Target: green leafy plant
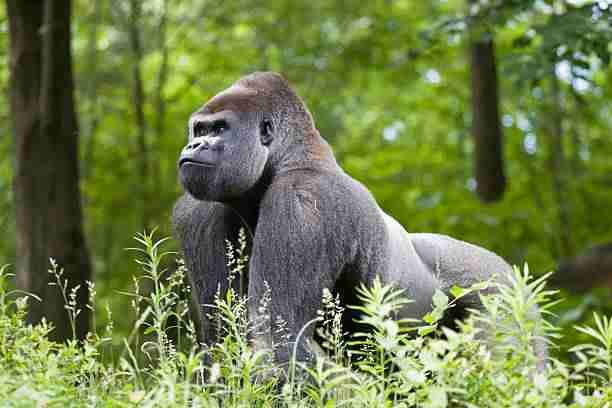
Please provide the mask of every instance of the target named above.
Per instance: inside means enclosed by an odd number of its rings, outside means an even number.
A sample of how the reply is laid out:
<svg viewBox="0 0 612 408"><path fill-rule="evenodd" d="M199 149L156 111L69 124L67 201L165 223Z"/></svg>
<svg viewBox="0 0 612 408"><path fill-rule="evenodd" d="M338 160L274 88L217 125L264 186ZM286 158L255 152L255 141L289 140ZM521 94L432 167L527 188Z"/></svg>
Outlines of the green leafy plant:
<svg viewBox="0 0 612 408"><path fill-rule="evenodd" d="M73 339L62 345L49 341L47 336L53 328L45 322L32 326L24 323L28 295L10 290L10 277L7 266L0 269L0 398L4 406L44 406L291 407L481 407L606 407L612 405L612 320L596 313L594 326L579 326L576 330L592 340L570 350L576 360L574 364L549 357L545 370L536 369L537 357L532 345L535 340L547 341L553 348L559 332L539 316L549 317L555 294L545 288L545 277L534 279L526 268L516 269L506 285L493 285L490 281L467 288L452 288L449 296L438 291L433 298L433 310L420 321L398 318L401 308L409 303L402 291L375 279L370 286L362 285L357 289L361 303L355 308L365 329L348 339L342 328L343 307L330 291L323 293L323 307L315 321L322 345L311 364L292 361L289 367L277 367L272 357L274 347L254 350L251 340L263 326L283 330L282 322L274 322L265 311L270 294L261 303L263 322L252 322L247 315L247 295L231 288L224 293L219 292L210 312L217 320L220 341L205 350L197 342L196 330L190 316L184 266L167 267L170 253L163 250L164 240L155 240L152 233L136 236L142 273L130 295L135 316L133 333L123 340L123 352L115 360L103 357L114 334L112 318L102 334L92 333L81 343ZM480 295L485 309L460 322L456 331L439 325L446 311L462 298L493 286L498 290ZM238 279L248 266L245 236L236 245L228 244L229 279ZM68 288L57 265L52 264L58 289ZM70 309L70 291L64 293L69 316L78 316L78 309ZM286 370L295 370L286 380ZM93 297L96 287L89 285Z"/></svg>

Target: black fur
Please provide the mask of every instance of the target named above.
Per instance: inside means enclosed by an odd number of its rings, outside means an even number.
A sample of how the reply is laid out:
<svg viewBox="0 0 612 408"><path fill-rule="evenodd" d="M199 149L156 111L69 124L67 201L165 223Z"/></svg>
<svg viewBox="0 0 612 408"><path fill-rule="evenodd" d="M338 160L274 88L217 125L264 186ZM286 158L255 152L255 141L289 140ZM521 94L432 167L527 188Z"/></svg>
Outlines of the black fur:
<svg viewBox="0 0 612 408"><path fill-rule="evenodd" d="M498 256L482 248L441 235L431 234L409 234L394 220L381 210L368 190L339 167L329 146L316 129L311 116L304 104L280 75L273 73L254 73L242 79L215 97L191 116L190 141L181 155L180 180L186 192L176 204L173 218L199 305L211 304L217 287L228 289L223 240L235 238L239 228L245 224L254 235L248 271L249 314L251 319L257 319L259 301L264 293L266 281L272 291L269 309L273 318L280 316L286 321L290 334L295 336L308 321L316 317L324 287L340 294L344 303L356 304L355 286L361 282L371 282L377 274L386 283L393 283L406 289L408 297L416 301L406 306L403 315L418 318L430 310L432 295L437 287L446 291L455 284L465 287L494 275L506 275L511 267ZM215 120L224 120L227 125L223 132L212 132L199 139L195 124L209 127ZM214 333L207 318L203 315L203 338L206 343L214 342ZM480 307L475 296L456 306L457 313L468 307ZM281 363L289 359L288 348L280 348L275 356ZM298 350L299 359L308 359L309 351L301 340ZM271 330L255 340L268 344L274 334ZM209 167L199 166L196 161L208 162ZM347 331L355 330L348 321ZM312 336L312 328L305 336Z"/></svg>

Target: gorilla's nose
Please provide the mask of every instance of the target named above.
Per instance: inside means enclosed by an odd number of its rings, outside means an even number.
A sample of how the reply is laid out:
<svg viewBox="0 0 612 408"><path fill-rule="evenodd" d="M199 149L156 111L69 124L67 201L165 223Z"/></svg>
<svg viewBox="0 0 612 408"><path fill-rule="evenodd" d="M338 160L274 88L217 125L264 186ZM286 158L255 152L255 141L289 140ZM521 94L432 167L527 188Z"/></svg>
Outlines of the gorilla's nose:
<svg viewBox="0 0 612 408"><path fill-rule="evenodd" d="M191 140L182 150L180 155L178 164L180 169L185 164L192 164L200 166L213 166L219 163L224 149L223 142L219 137L196 137Z"/></svg>
<svg viewBox="0 0 612 408"><path fill-rule="evenodd" d="M209 149L210 145L209 141L206 138L202 137L197 137L193 139L192 140L192 141L185 146L184 151L187 152L191 152L199 150L205 150Z"/></svg>
<svg viewBox="0 0 612 408"><path fill-rule="evenodd" d="M203 150L211 150L218 151L223 150L223 144L219 137L195 137L191 142L187 144L183 150L183 153L196 153Z"/></svg>

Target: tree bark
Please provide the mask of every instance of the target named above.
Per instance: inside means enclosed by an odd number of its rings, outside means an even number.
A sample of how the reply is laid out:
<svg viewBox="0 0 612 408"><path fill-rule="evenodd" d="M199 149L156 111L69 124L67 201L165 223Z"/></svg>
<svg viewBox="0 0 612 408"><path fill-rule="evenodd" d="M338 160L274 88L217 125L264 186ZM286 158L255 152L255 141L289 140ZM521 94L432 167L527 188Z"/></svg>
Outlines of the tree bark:
<svg viewBox="0 0 612 408"><path fill-rule="evenodd" d="M86 115L82 138L84 146L81 167L83 180L88 180L94 167L94 154L95 136L100 120L99 114L98 91L98 51L97 47L98 39L98 30L101 14L101 4L100 0L92 0L92 13L90 17L87 45L87 70L89 78L86 84L84 95L86 102Z"/></svg>
<svg viewBox="0 0 612 408"><path fill-rule="evenodd" d="M551 107L549 133L550 139L549 167L552 180L552 189L555 200L557 204L558 228L559 232L559 257L562 258L568 257L573 255L573 246L571 237L570 216L569 205L566 190L565 155L563 143L563 111L559 83L553 64L550 86L551 100Z"/></svg>
<svg viewBox="0 0 612 408"><path fill-rule="evenodd" d="M502 143L503 134L500 124L498 88L494 43L492 39L473 41L470 45L471 87L472 97L472 131L474 139L475 171L475 176L477 183L477 192L482 201L488 202L500 200L506 188L506 180L504 170Z"/></svg>
<svg viewBox="0 0 612 408"><path fill-rule="evenodd" d="M141 65L143 57L143 53L141 41L140 22L142 11L141 0L130 0L129 29L129 38L133 60L132 63L132 95L133 107L136 119L137 137L137 141L139 152L139 171L141 191L142 217L142 224L144 228L149 227L149 223L151 219L149 201L150 166L149 151L146 135L146 124L144 110L144 90L141 69Z"/></svg>
<svg viewBox="0 0 612 408"><path fill-rule="evenodd" d="M43 302L31 302L27 318L30 323L37 323L43 316L56 327L50 335L54 340L62 340L75 336L82 340L89 329L89 314L86 306L88 295L86 281L90 279L91 272L88 253L83 235L78 160L78 131L74 106L70 33L71 1L7 0L7 14L9 19L11 92L10 99L16 156L14 181L17 252L16 270L18 287L41 297ZM80 284L75 306L81 310L73 333L59 288L47 285L51 278L47 272L51 256L65 269L64 276L69 282L69 286Z"/></svg>
<svg viewBox="0 0 612 408"><path fill-rule="evenodd" d="M163 0L161 5L162 9L158 29L159 36L158 39L158 47L161 54L161 60L157 78L155 93L155 140L153 140L150 158L151 162L153 182L152 185L157 186L162 185L160 170L160 147L166 128L166 105L165 90L167 82L169 67L168 61L169 59L169 48L167 42L167 21L168 13L167 0ZM154 214L158 214L159 208L155 208Z"/></svg>
<svg viewBox="0 0 612 408"><path fill-rule="evenodd" d="M469 43L472 121L472 131L474 143L474 171L476 182L476 191L480 199L485 202L497 201L501 199L506 187L506 181L503 158L503 135L500 121L498 83L494 41L492 33L487 31L478 20L478 14L470 15L469 22ZM468 0L468 6L480 6L478 0Z"/></svg>
<svg viewBox="0 0 612 408"><path fill-rule="evenodd" d="M553 287L563 288L575 293L584 293L595 288L612 288L612 243L605 243L588 248L574 258L564 259L559 265L556 271L549 280L549 284Z"/></svg>

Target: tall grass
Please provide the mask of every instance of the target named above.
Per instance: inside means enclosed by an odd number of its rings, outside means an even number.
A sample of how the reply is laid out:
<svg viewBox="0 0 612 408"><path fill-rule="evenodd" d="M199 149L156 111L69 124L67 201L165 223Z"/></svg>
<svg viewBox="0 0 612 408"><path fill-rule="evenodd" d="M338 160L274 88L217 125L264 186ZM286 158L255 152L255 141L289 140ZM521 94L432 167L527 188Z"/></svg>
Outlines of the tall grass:
<svg viewBox="0 0 612 408"><path fill-rule="evenodd" d="M150 233L136 236L142 276L135 280L131 296L135 323L131 334L123 340L123 351L109 359L110 339L114 336L112 318L103 333L91 333L83 343L72 340L60 345L47 339L52 328L44 321L32 327L24 323L28 296L9 290L11 275L6 267L0 269L0 406L5 407L134 407L474 407L612 407L612 319L596 314L594 327L577 327L593 341L571 349L576 363L569 364L550 358L546 369L538 372L532 342L542 336L553 347L558 334L550 324L543 324L531 312L536 304L546 317L555 293L545 290L544 279L533 279L526 268L514 272L512 282L494 294L482 297L486 312L476 314L453 330L438 325L446 309L454 306L456 299L483 288L486 284L451 290L451 299L439 291L433 298L433 310L421 322L396 320L397 311L408 301L401 290L374 280L371 287L362 286L358 289L363 305L358 308L365 331L347 339L341 325L344 308L330 291L322 293L322 307L316 322L321 345L312 363L291 362L289 368L276 366L272 357L274 347L291 347L291 344L270 345L269 349L254 350L249 339L264 327L283 331L283 321L249 322L244 291L219 293L212 308L221 340L207 349L197 344L196 328L189 313L189 290L184 284L185 268L180 264L171 271L161 267L163 258L173 255L163 250L164 239L156 241ZM228 246L228 261L232 279L240 279L248 263L243 241ZM80 313L57 264L49 269L66 300L68 317L74 319ZM482 341L483 329L494 342ZM261 307L265 309L267 301L264 296Z"/></svg>

